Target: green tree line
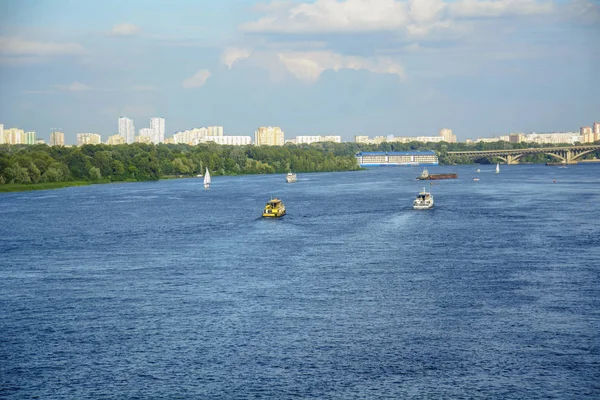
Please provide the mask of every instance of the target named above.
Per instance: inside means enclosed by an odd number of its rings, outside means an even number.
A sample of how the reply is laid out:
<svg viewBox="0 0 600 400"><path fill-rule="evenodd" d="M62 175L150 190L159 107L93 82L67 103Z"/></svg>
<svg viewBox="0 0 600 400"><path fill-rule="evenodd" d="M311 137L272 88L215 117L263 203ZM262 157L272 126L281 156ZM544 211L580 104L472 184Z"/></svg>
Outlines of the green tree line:
<svg viewBox="0 0 600 400"><path fill-rule="evenodd" d="M207 167L213 175L225 175L300 172L323 172L355 170L359 169L354 156L359 151L414 151L435 150L441 164L495 163L499 160L493 158L473 159L448 155L450 151L511 149L547 147L553 146L530 143L510 143L499 141L491 143L425 143L421 142L368 144L323 142L308 145L262 146L223 146L212 143L191 146L183 144L137 144L111 146L107 145L86 145L79 147L71 147L39 145L0 145L0 184L17 183L17 184L82 181L99 182L156 180L164 177L177 176L193 176L203 173ZM520 162L542 163L556 160L547 154L536 154L522 158ZM586 155L586 158L600 158L600 151Z"/></svg>
<svg viewBox="0 0 600 400"><path fill-rule="evenodd" d="M213 175L258 174L269 173L343 171L359 169L353 153L340 154L315 146L303 146L287 145L282 147L268 146L223 146L210 143L193 146L182 144L161 144L157 145L139 144L108 146L110 145L86 145L79 147L71 147L39 145L0 146L0 184L16 183L20 184L54 182L84 181L99 182L156 180L163 177L178 176L193 176L203 173L207 167Z"/></svg>

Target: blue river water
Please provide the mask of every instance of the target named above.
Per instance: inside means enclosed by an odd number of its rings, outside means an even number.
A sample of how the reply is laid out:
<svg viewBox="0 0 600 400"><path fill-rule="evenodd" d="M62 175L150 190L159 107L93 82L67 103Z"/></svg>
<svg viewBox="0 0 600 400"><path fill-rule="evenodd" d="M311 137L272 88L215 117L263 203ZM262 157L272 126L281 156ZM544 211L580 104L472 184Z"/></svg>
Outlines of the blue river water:
<svg viewBox="0 0 600 400"><path fill-rule="evenodd" d="M204 190L200 178L102 185L0 195L0 399L421 399L425 398L572 399L600 398L600 165L579 165L561 168L538 165L502 165L499 175L489 166L431 167L429 172L457 172L460 178L429 183L414 180L421 168L402 167L338 173L298 174L298 183L286 184L284 174L213 178L212 188ZM286 203L288 214L278 221L259 218L264 204L275 195ZM412 200L425 183L435 197L435 208L427 211L411 210Z"/></svg>

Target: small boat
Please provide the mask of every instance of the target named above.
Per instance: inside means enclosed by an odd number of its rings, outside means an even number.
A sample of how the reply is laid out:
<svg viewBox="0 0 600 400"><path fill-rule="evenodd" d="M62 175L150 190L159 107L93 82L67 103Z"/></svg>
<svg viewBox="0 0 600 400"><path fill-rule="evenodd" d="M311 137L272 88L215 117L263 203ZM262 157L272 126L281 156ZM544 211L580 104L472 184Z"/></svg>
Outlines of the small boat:
<svg viewBox="0 0 600 400"><path fill-rule="evenodd" d="M273 218L277 218L281 217L286 214L286 209L284 204L279 198L275 198L267 202L262 214L263 217Z"/></svg>
<svg viewBox="0 0 600 400"><path fill-rule="evenodd" d="M196 175L197 178L201 178L204 176L201 174L202 173Z"/></svg>
<svg viewBox="0 0 600 400"><path fill-rule="evenodd" d="M211 177L208 169L206 167L206 171L204 177L204 188L208 189L210 187L211 181Z"/></svg>
<svg viewBox="0 0 600 400"><path fill-rule="evenodd" d="M297 178L297 176L294 172L293 174L290 170L286 176L286 181L287 183L291 183L296 182Z"/></svg>
<svg viewBox="0 0 600 400"><path fill-rule="evenodd" d="M478 181L481 179L477 177L475 177L474 176L473 181Z"/></svg>
<svg viewBox="0 0 600 400"><path fill-rule="evenodd" d="M497 173L501 172L500 171L499 163L497 163L495 172Z"/></svg>
<svg viewBox="0 0 600 400"><path fill-rule="evenodd" d="M413 209L419 210L423 210L432 208L434 205L434 201L433 197L429 191L428 193L424 187L423 191L418 194L416 198L413 202Z"/></svg>
<svg viewBox="0 0 600 400"><path fill-rule="evenodd" d="M479 173L481 172L480 169L477 169L476 172Z"/></svg>

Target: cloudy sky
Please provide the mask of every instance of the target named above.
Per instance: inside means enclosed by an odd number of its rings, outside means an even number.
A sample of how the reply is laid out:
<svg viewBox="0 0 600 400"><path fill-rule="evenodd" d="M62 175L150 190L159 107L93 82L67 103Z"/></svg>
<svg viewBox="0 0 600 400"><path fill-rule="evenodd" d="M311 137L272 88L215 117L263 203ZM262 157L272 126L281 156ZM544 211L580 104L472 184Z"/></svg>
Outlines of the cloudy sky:
<svg viewBox="0 0 600 400"><path fill-rule="evenodd" d="M408 136L436 135L441 127L452 128L460 140L516 132L575 131L600 119L600 0L315 0L311 1L195 0L5 0L0 3L0 123L34 131L47 141L52 128L62 128L68 142L74 143L76 132L99 132L104 139L116 132L118 115L133 117L137 129L148 126L149 117L164 116L168 137L178 130L222 124L227 135L252 135L257 126L280 125L288 138L298 135L336 134L349 141L355 134Z"/></svg>

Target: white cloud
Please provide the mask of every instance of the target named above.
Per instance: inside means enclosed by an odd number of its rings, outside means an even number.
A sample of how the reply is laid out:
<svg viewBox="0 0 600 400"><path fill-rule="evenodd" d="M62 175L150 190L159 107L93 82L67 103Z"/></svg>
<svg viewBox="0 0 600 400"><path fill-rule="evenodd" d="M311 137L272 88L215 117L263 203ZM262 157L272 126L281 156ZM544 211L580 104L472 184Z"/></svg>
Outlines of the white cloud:
<svg viewBox="0 0 600 400"><path fill-rule="evenodd" d="M402 79L404 78L404 69L400 64L387 57L379 57L373 60L355 56L345 56L337 53L326 51L316 51L312 52L292 52L278 53L278 57L280 61L290 73L299 79L309 82L313 82L317 80L324 71L330 69L336 71L343 69L366 70L375 73L396 75Z"/></svg>
<svg viewBox="0 0 600 400"><path fill-rule="evenodd" d="M551 13L555 10L554 3L547 1L525 0L495 0L491 1L471 0L462 0L448 5L449 11L452 16L459 17L473 18L482 17L497 17L511 15L531 15Z"/></svg>
<svg viewBox="0 0 600 400"><path fill-rule="evenodd" d="M228 66L230 70L232 66L236 61L247 58L252 54L252 50L247 48L231 47L227 47L221 55L221 62Z"/></svg>
<svg viewBox="0 0 600 400"><path fill-rule="evenodd" d="M45 42L24 39L13 37L0 36L0 54L17 55L53 56L62 55L74 55L87 53L84 47L76 43L67 43Z"/></svg>
<svg viewBox="0 0 600 400"><path fill-rule="evenodd" d="M211 75L210 71L206 70L200 70L190 77L185 79L182 83L183 88L189 88L200 87L204 85L206 81Z"/></svg>
<svg viewBox="0 0 600 400"><path fill-rule="evenodd" d="M124 24L119 24L112 27L111 32L112 36L125 37L130 37L138 35L142 31L139 27L133 24L129 23L122 23Z"/></svg>
<svg viewBox="0 0 600 400"><path fill-rule="evenodd" d="M55 85L56 88L63 91L78 92L83 91L87 91L92 89L91 87L86 85L79 82L73 82L73 83L66 85Z"/></svg>
<svg viewBox="0 0 600 400"><path fill-rule="evenodd" d="M556 9L551 0L458 0L454 2L446 2L442 0L317 0L313 3L287 3L283 6L261 9L267 14L256 21L246 23L239 26L242 31L256 33L309 33L387 31L405 31L409 34L422 34L436 28L448 28L453 26L452 20L458 18L498 17L508 15L529 15L550 13Z"/></svg>
<svg viewBox="0 0 600 400"><path fill-rule="evenodd" d="M280 7L268 10L267 15L257 21L244 24L240 28L247 32L275 32L294 33L329 32L387 30L396 28L407 22L407 10L406 3L392 0L348 0L341 2L329 0L318 0L313 3L288 3L287 8Z"/></svg>

